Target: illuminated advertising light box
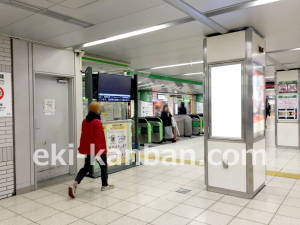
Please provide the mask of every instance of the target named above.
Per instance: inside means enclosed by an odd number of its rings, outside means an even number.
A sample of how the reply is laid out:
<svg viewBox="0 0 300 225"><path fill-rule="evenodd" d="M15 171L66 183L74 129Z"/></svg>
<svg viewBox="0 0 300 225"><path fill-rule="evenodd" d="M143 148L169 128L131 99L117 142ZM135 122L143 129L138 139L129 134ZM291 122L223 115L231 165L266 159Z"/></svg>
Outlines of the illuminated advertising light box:
<svg viewBox="0 0 300 225"><path fill-rule="evenodd" d="M259 137L264 136L265 126L265 86L264 71L263 66L257 65L259 64L254 63L253 68L253 132L254 138L258 138Z"/></svg>
<svg viewBox="0 0 300 225"><path fill-rule="evenodd" d="M233 64L222 64L210 66L210 106L211 110L210 121L210 138L225 139L233 139L240 140L243 138L242 135L242 63L235 63Z"/></svg>

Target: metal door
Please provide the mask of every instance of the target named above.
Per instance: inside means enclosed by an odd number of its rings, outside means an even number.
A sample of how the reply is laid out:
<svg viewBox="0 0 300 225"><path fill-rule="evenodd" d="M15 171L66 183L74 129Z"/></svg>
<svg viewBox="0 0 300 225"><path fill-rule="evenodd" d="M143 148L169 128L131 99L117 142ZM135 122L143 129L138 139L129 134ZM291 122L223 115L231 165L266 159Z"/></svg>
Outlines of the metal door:
<svg viewBox="0 0 300 225"><path fill-rule="evenodd" d="M69 155L68 151L69 143L69 107L68 100L69 102L68 80L57 79L57 77L41 75L36 75L35 82L35 106L34 104L35 112L35 149L44 149L48 152L49 158L45 159L39 159L40 162L44 162L48 161L48 165L40 166L42 165L36 165L36 180L39 181L56 177L68 174L70 170L69 165ZM62 156L63 159L66 163L66 165L61 164L57 159L54 163L53 151L54 149L53 145L56 145L56 156L60 150L64 149L66 150Z"/></svg>

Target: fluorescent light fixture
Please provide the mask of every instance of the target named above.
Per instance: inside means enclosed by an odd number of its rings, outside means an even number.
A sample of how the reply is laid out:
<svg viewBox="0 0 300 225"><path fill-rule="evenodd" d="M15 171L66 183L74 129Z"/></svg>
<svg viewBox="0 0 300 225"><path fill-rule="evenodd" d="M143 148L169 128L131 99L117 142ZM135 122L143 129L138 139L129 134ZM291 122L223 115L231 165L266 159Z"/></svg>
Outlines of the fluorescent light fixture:
<svg viewBox="0 0 300 225"><path fill-rule="evenodd" d="M204 62L202 61L198 61L194 62L187 63L177 64L171 65L156 67L150 69L161 69L165 68L176 67L189 65L200 64Z"/></svg>
<svg viewBox="0 0 300 225"><path fill-rule="evenodd" d="M300 48L295 48L290 50L295 51L300 50Z"/></svg>
<svg viewBox="0 0 300 225"><path fill-rule="evenodd" d="M269 77L264 77L267 78L274 78L276 76L271 76Z"/></svg>
<svg viewBox="0 0 300 225"><path fill-rule="evenodd" d="M83 47L88 47L105 43L114 41L131 37L147 33L163 29L169 27L168 24L161 24L163 25L159 25L143 29L127 33L111 37L103 39L96 41L91 42L83 44Z"/></svg>
<svg viewBox="0 0 300 225"><path fill-rule="evenodd" d="M152 85L154 83L148 83L150 84L146 84L138 86L138 87L149 86L147 85Z"/></svg>
<svg viewBox="0 0 300 225"><path fill-rule="evenodd" d="M188 76L189 75L194 75L203 74L203 72L199 72L195 73L191 73L185 74L183 74Z"/></svg>
<svg viewBox="0 0 300 225"><path fill-rule="evenodd" d="M278 1L281 1L279 0L259 0L253 3L256 5L256 6L270 3Z"/></svg>

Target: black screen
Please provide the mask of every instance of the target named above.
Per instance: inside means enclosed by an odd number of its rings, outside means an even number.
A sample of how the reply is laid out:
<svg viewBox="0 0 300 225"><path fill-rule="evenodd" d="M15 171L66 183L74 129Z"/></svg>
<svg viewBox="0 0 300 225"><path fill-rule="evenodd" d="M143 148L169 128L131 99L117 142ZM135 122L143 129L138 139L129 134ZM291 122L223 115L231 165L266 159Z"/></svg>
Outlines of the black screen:
<svg viewBox="0 0 300 225"><path fill-rule="evenodd" d="M130 95L131 93L131 77L129 76L116 75L108 74L99 74L98 87L98 92L102 94L109 94L126 95Z"/></svg>
<svg viewBox="0 0 300 225"><path fill-rule="evenodd" d="M131 84L132 80L130 76L115 75L109 74L99 74L98 85L98 101L120 102L128 102L130 101L131 89Z"/></svg>

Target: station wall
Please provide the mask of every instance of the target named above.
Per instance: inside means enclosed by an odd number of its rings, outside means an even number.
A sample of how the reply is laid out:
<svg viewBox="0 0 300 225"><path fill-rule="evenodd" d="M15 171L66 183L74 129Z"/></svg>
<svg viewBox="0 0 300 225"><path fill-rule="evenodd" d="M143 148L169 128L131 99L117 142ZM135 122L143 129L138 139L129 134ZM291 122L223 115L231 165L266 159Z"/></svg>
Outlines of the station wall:
<svg viewBox="0 0 300 225"><path fill-rule="evenodd" d="M14 192L14 174L13 151L13 121L12 117L0 117L0 199L6 198L11 196ZM9 37L0 36L0 74L2 72L11 73L12 64L11 63L11 42Z"/></svg>

